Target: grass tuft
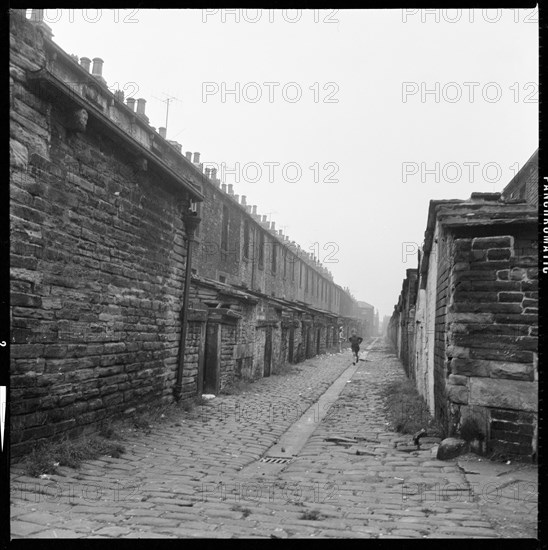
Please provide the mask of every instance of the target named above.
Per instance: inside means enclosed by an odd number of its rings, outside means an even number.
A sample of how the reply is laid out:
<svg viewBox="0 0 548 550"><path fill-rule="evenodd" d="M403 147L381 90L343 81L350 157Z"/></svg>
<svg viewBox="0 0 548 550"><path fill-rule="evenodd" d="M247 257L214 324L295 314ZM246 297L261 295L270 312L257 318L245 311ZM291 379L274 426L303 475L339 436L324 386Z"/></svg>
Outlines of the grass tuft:
<svg viewBox="0 0 548 550"><path fill-rule="evenodd" d="M440 423L433 419L425 402L409 379L403 379L388 383L383 389L382 396L385 401L385 410L392 429L403 434L413 434L422 429L426 430L429 436L435 436L444 438L446 435L445 431Z"/></svg>
<svg viewBox="0 0 548 550"><path fill-rule="evenodd" d="M299 519L304 520L319 521L321 520L325 517L319 510L316 509L312 510L307 510L301 513L299 517Z"/></svg>
<svg viewBox="0 0 548 550"><path fill-rule="evenodd" d="M123 445L99 435L85 436L77 440L64 439L59 442L50 441L37 444L23 460L22 465L25 471L29 476L38 477L43 474L55 474L59 465L78 469L83 461L96 459L101 456L107 455L117 458L126 451Z"/></svg>

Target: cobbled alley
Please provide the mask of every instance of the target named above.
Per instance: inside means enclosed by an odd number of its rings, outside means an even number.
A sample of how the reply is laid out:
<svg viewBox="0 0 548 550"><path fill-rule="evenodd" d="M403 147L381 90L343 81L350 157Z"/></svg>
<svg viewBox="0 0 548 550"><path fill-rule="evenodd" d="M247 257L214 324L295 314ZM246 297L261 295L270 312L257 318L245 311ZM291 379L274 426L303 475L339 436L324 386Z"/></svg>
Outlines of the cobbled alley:
<svg viewBox="0 0 548 550"><path fill-rule="evenodd" d="M278 538L319 537L363 538L536 537L536 489L534 467L490 466L482 473L458 460L438 461L429 449L402 453L395 445L406 438L390 430L380 394L386 384L405 376L400 362L378 337L354 369L350 352L324 355L301 363L289 373L258 380L244 394L219 396L174 420L158 423L149 433L125 432L123 443L127 451L118 458L107 457L85 462L79 470L63 467L46 479L28 478L18 466L12 468L11 491L12 529L13 538L113 537L130 538L173 537L242 538L255 537ZM278 446L276 453L270 452L306 411L314 421L313 431L296 456L282 456L291 450ZM354 371L338 397L319 406L318 399L349 369ZM266 471L254 467L264 463ZM261 457L274 457L261 463Z"/></svg>

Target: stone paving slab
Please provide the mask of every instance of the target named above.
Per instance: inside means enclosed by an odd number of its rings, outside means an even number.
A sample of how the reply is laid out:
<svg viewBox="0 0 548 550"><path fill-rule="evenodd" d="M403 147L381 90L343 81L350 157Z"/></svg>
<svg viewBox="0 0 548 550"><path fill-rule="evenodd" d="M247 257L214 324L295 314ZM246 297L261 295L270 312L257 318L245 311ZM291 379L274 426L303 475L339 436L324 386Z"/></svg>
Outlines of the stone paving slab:
<svg viewBox="0 0 548 550"><path fill-rule="evenodd" d="M152 427L150 433L126 432L124 444L128 451L120 457L88 461L78 471L63 467L62 475L40 480L24 476L17 467L11 469L12 537L177 538L210 538L253 537L280 538L448 538L537 536L534 515L513 514L513 531L502 529L500 522L518 505L518 501L483 504L470 489L469 477L486 476L481 482L491 481L492 469L468 475L458 461L436 461L429 450L407 453L397 451L396 445L403 437L389 430L380 393L387 381L405 377L400 362L378 341L352 377L295 459L279 471L265 475L246 475L243 469L268 451L304 412L317 400L352 362L351 352L321 356L297 365L294 373L261 379L252 385L251 391L231 396L221 396L181 418ZM523 475L513 469L506 480L534 482L534 472ZM334 436L360 439L355 445L325 440ZM511 500L514 483L508 483L503 497ZM356 447L374 454L356 455ZM536 507L536 502L528 492L528 505Z"/></svg>

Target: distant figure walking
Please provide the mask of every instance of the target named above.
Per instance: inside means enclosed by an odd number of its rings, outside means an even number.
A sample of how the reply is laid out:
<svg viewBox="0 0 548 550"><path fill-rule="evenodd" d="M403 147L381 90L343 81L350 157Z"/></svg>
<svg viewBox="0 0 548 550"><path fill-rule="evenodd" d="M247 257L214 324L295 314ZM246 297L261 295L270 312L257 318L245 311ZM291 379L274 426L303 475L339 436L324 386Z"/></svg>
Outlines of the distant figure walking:
<svg viewBox="0 0 548 550"><path fill-rule="evenodd" d="M355 356L355 361L353 361L353 365L358 363L359 359L359 355L360 349L359 345L362 343L363 339L362 337L357 336L357 332L355 328L351 330L351 335L349 339L351 346L352 351Z"/></svg>
<svg viewBox="0 0 548 550"><path fill-rule="evenodd" d="M340 326L339 329L339 352L342 353L342 344L345 340L344 331L342 326Z"/></svg>

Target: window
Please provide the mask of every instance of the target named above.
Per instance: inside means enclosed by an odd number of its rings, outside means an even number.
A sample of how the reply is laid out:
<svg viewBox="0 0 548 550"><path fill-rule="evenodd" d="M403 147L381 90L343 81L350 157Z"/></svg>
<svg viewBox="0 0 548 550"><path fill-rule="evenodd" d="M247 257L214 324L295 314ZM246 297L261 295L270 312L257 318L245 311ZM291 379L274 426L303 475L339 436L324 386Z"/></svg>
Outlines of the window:
<svg viewBox="0 0 548 550"><path fill-rule="evenodd" d="M224 283L226 283L226 276L224 276L220 275L219 278L219 282Z"/></svg>
<svg viewBox="0 0 548 550"><path fill-rule="evenodd" d="M276 273L277 269L277 244L274 240L272 243L271 254L271 267L272 273Z"/></svg>
<svg viewBox="0 0 548 550"><path fill-rule="evenodd" d="M250 240L250 229L248 220L244 220L243 249L243 254L244 258L249 258Z"/></svg>
<svg viewBox="0 0 548 550"><path fill-rule="evenodd" d="M229 221L229 211L227 206L223 205L222 216L221 242L221 250L226 251L228 250L228 243Z"/></svg>
<svg viewBox="0 0 548 550"><path fill-rule="evenodd" d="M265 240L264 233L260 231L259 236L259 241L258 262L258 267L261 269L265 268L264 267L264 254Z"/></svg>

